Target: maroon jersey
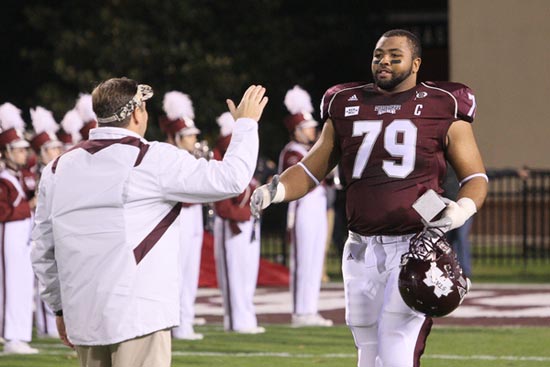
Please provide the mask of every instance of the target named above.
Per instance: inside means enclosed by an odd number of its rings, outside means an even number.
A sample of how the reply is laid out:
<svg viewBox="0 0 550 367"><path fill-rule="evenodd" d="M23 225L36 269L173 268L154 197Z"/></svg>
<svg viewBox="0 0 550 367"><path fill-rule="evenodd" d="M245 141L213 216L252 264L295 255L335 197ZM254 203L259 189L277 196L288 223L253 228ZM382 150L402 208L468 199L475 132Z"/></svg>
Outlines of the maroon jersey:
<svg viewBox="0 0 550 367"><path fill-rule="evenodd" d="M220 201L215 203L215 207L217 215L225 219L235 222L241 222L248 221L251 216L250 202L251 196L258 184L254 177L246 189L238 196ZM222 160L226 152L231 140L231 134L224 137L219 138L213 151L213 159L218 160ZM234 233L240 233L237 226L232 226Z"/></svg>
<svg viewBox="0 0 550 367"><path fill-rule="evenodd" d="M349 230L362 235L395 235L413 233L423 229L420 217L412 208L413 202L428 189L433 189L440 194L446 168L445 156L447 132L452 122L459 120L472 122L475 115L475 98L472 91L462 84L446 82L424 82L407 91L390 95L384 94L373 84L359 83L339 84L327 90L322 101L322 120L331 119L334 126L336 145L342 154L340 163L346 184L346 207Z"/></svg>
<svg viewBox="0 0 550 367"><path fill-rule="evenodd" d="M288 168L295 165L300 162L307 153L311 147L299 143L295 141L291 141L284 147L279 156L279 173L283 172Z"/></svg>
<svg viewBox="0 0 550 367"><path fill-rule="evenodd" d="M0 177L0 223L4 222L17 221L29 218L31 217L31 210L29 204L18 179L9 173L3 172L2 177Z"/></svg>

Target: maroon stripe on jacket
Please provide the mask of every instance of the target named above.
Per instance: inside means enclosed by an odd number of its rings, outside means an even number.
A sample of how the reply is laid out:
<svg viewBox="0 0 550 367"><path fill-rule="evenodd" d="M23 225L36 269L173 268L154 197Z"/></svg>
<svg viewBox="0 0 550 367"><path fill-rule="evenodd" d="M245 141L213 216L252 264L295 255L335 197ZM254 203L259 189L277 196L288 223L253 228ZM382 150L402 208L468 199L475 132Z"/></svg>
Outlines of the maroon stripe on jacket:
<svg viewBox="0 0 550 367"><path fill-rule="evenodd" d="M167 214L155 227L140 243L134 250L134 256L136 261L136 265L140 263L140 262L155 245L168 229L172 223L176 220L179 215L181 208L181 203L177 203Z"/></svg>
<svg viewBox="0 0 550 367"><path fill-rule="evenodd" d="M421 327L415 346L414 355L414 367L420 367L420 359L425 350L426 342L428 336L431 330L432 324L433 326L433 321L431 317L427 317Z"/></svg>
<svg viewBox="0 0 550 367"><path fill-rule="evenodd" d="M7 303L6 299L7 293L7 285L6 278L7 274L5 264L6 266L5 251L6 253L5 246L5 240L6 236L5 233L6 227L5 223L0 223L1 234L0 243L1 249L1 253L2 279L2 309L3 314L1 322L2 322L1 329L1 334L4 339L5 337L5 329L7 310Z"/></svg>
<svg viewBox="0 0 550 367"><path fill-rule="evenodd" d="M83 149L92 155L98 152L115 144L121 144L133 146L139 149L138 155L134 164L134 167L138 166L142 161L149 148L149 145L142 142L139 138L131 136L127 136L120 139L99 139L89 140L81 142L70 149L62 155L57 158L52 165L52 172L55 174L58 163L60 158L66 153L76 149Z"/></svg>

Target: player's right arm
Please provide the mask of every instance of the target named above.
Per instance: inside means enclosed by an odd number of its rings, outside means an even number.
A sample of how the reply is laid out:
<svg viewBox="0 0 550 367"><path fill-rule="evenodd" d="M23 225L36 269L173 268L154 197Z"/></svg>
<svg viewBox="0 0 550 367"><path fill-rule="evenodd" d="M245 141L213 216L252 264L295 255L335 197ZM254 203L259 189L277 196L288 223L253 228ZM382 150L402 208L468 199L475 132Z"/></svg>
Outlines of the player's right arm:
<svg viewBox="0 0 550 367"><path fill-rule="evenodd" d="M299 164L292 166L286 170L279 176L275 176L271 182L256 189L251 200L251 205L252 213L255 217L259 216L261 210L273 203L296 200L304 196L312 189L317 186L322 179L329 174L336 165L339 159L339 152L335 144L335 134L333 125L331 120L327 119L325 123L319 139L308 153Z"/></svg>
<svg viewBox="0 0 550 367"><path fill-rule="evenodd" d="M283 172L280 177L280 183L285 186L285 194L284 201L292 201L300 198L304 196L329 174L336 165L339 158L336 154L334 128L331 120L327 119L319 139L301 162L302 165L294 165Z"/></svg>

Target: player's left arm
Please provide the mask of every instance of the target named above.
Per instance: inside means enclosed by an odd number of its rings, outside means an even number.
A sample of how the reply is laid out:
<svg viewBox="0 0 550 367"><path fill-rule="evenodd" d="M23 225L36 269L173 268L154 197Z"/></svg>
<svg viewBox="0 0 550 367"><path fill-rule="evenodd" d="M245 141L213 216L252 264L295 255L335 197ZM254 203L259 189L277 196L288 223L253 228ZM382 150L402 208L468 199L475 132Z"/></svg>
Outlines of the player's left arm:
<svg viewBox="0 0 550 367"><path fill-rule="evenodd" d="M454 169L460 182L460 187L457 202L445 198L447 206L439 220L425 223L427 227L434 227L444 232L460 227L481 208L485 199L487 192L488 180L480 153L476 143L472 128L470 123L462 120L456 120L450 127L447 134L447 159Z"/></svg>
<svg viewBox="0 0 550 367"><path fill-rule="evenodd" d="M488 181L482 158L476 142L471 123L461 120L459 120L452 123L447 134L447 158L455 171L458 179L461 185L458 195L457 201L463 198L470 198L475 204L476 210L480 209L487 195Z"/></svg>

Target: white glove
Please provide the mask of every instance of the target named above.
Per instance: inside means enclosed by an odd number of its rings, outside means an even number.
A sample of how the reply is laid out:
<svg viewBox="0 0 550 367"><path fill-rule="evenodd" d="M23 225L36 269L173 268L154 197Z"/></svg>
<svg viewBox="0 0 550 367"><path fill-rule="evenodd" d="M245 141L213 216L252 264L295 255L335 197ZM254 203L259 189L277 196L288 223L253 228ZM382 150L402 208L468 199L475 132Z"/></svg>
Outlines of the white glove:
<svg viewBox="0 0 550 367"><path fill-rule="evenodd" d="M473 215L478 211L473 200L466 197L464 197L455 202L446 198L442 198L447 205L440 219L432 222L423 222L427 228L436 228L444 233L461 226Z"/></svg>
<svg viewBox="0 0 550 367"><path fill-rule="evenodd" d="M275 175L270 183L262 185L255 190L252 195L250 204L252 216L257 219L261 216L260 215L262 210L266 208L272 203L277 203L283 201L285 196L285 189L284 185L279 182L279 175Z"/></svg>

